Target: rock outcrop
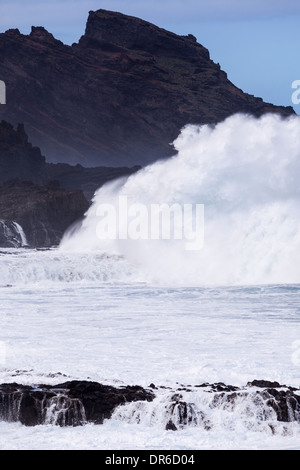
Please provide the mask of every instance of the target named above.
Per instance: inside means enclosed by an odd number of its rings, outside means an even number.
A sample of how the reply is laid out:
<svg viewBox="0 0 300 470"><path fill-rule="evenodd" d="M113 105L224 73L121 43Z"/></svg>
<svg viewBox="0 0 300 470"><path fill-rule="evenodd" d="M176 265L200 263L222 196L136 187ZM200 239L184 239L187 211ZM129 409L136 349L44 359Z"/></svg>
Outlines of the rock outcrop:
<svg viewBox="0 0 300 470"><path fill-rule="evenodd" d="M54 385L40 385L32 386L10 383L0 385L0 421L20 421L23 425L53 424L63 426L75 426L87 423L101 424L114 414L115 418L139 423L144 413L149 413L154 420L164 425L165 429L175 431L190 426L199 426L209 431L215 426L212 417L215 409L219 412L218 422L223 411L228 419L228 414L237 412L238 416L250 430L259 429L264 423L272 433L276 433L276 423L300 423L300 390L292 387L269 381L251 381L244 387L238 387L222 383L181 386L174 390L169 387L151 385L147 388L136 386L116 387L95 382L74 380ZM195 393L202 394L203 402L195 403ZM153 407L145 405L152 401Z"/></svg>
<svg viewBox="0 0 300 470"><path fill-rule="evenodd" d="M67 191L61 188L58 182L50 182L46 185L38 185L30 181L25 181L16 179L4 182L0 188L0 218L7 227L12 226L16 223L20 225L26 237L26 244L31 247L49 247L58 245L66 229L76 221L82 218L90 205L81 190ZM11 235L1 246L22 246L22 243L16 244L10 242Z"/></svg>
<svg viewBox="0 0 300 470"><path fill-rule="evenodd" d="M59 244L64 231L77 220L83 217L96 190L108 181L122 177L126 177L137 171L140 167L126 168L108 168L104 167L86 168L80 165L73 166L66 164L53 164L47 163L39 148L28 142L28 137L22 124L18 125L16 129L9 123L1 120L0 125L0 186L0 226L0 247L18 247L22 246L41 247L48 247Z"/></svg>
<svg viewBox="0 0 300 470"><path fill-rule="evenodd" d="M46 164L45 158L38 147L34 147L28 140L23 124L17 124L16 130L11 123L4 121L0 121L0 184L8 180L16 178L33 180L37 183L43 183Z"/></svg>
<svg viewBox="0 0 300 470"><path fill-rule="evenodd" d="M137 386L130 386L118 388L89 381L71 381L53 386L43 385L32 387L13 383L0 385L0 420L13 422L18 421L25 425L30 426L41 424L54 424L62 426L75 426L90 422L101 425L105 419L109 419L117 406L134 401L151 401L154 397L153 391Z"/></svg>
<svg viewBox="0 0 300 470"><path fill-rule="evenodd" d="M34 147L28 140L27 134L23 124L18 124L15 129L10 123L1 120L0 125L0 184L9 180L14 179L29 180L37 184L46 184L50 181L58 181L63 188L67 190L82 190L89 201L93 196L95 191L105 183L113 179L129 176L141 168L137 166L131 168L123 167L114 168L108 167L104 167L86 168L81 165L55 164L48 163L38 147Z"/></svg>
<svg viewBox="0 0 300 470"><path fill-rule="evenodd" d="M279 113L285 116L294 114L292 107L275 106L244 92L229 81L225 72L210 59L208 50L191 35L179 36L140 19L104 10L89 12L85 34L72 46L65 45L42 27L33 27L30 35L24 35L14 28L0 35L0 79L6 82L7 104L0 107L0 117L16 125L20 122L24 123L31 141L40 147L49 162L62 162L87 166L121 166L144 165L175 153L170 144L178 135L181 128L186 124L216 123L237 112L244 112L258 116L267 112Z"/></svg>

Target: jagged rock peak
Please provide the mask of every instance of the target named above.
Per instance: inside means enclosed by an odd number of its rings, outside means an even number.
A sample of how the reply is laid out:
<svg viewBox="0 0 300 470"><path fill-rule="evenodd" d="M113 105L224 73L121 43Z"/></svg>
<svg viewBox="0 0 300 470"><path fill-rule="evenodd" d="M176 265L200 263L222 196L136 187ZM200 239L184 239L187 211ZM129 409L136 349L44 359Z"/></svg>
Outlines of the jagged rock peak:
<svg viewBox="0 0 300 470"><path fill-rule="evenodd" d="M5 34L13 36L17 35L18 36L22 35L21 34L19 29L17 28L12 28L7 30L6 29Z"/></svg>
<svg viewBox="0 0 300 470"><path fill-rule="evenodd" d="M244 92L233 84L222 69L210 59L207 49L199 44L192 35L182 36L172 33L141 19L110 11L99 10L90 12L87 22L86 31L78 43L68 46L58 41L42 27L34 27L30 35L19 34L16 30L0 35L0 77L7 85L7 106L2 106L0 118L13 123L24 122L30 141L39 147L49 162L75 164L91 167L131 167L135 165L144 166L160 159L174 155L175 150L171 144L186 124L215 124L236 113L245 113L258 116L268 112L278 113L284 116L295 114L292 107L275 106Z"/></svg>
<svg viewBox="0 0 300 470"><path fill-rule="evenodd" d="M36 40L40 42L49 43L55 43L63 45L63 43L55 38L54 37L51 33L47 31L44 27L40 26L32 26L31 29L31 33L29 34L30 38Z"/></svg>
<svg viewBox="0 0 300 470"><path fill-rule="evenodd" d="M183 55L187 56L194 55L199 55L209 59L209 54L208 50L198 43L196 39L193 35L181 36L161 28L147 21L120 13L100 9L96 11L90 11L86 27L85 38L107 43L111 43L129 49L142 50L153 54L174 56Z"/></svg>
<svg viewBox="0 0 300 470"><path fill-rule="evenodd" d="M13 165L13 159L9 156L13 153L12 150L13 147L19 150L22 148L22 152L19 152L18 158L23 159L25 155L32 159L39 164L45 162L45 157L41 155L40 149L32 146L32 144L28 142L28 136L25 130L23 123L18 123L15 130L13 125L3 119L0 123L0 162L6 160L9 165ZM1 173L0 181L4 181ZM2 174L3 172L3 165L2 167ZM16 158L16 152L14 156Z"/></svg>

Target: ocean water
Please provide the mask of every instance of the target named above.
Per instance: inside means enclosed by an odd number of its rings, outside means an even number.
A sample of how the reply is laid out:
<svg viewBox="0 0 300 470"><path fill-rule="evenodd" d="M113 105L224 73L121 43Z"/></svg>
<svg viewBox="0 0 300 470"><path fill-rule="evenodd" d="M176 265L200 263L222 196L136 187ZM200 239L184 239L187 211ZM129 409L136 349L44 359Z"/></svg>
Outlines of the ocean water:
<svg viewBox="0 0 300 470"><path fill-rule="evenodd" d="M42 383L56 384L73 379L88 379L115 385L135 384L147 387L152 383L174 389L179 387L218 382L242 386L255 379L275 380L282 384L299 387L300 345L299 337L300 285L180 287L164 287L141 282L128 282L128 275L134 270L122 259L99 254L91 258L77 254L61 254L56 249L47 251L23 250L6 250L0 254L1 272L0 290L1 300L1 329L2 355L0 367L0 382L18 382L32 385ZM269 419L277 426L275 435L257 418L244 413L246 405L230 412L221 408L211 411L201 389L194 389L192 402L209 411L213 428L208 431L194 424L175 431L165 431L164 410L171 392L161 392L157 401L142 411L142 419L137 419L136 410L125 409L103 425L90 425L69 429L51 425L29 428L17 423L0 423L0 447L18 449L30 448L151 449L251 448L298 448L300 436L299 423L289 423L285 428L274 417ZM120 279L115 280L117 271Z"/></svg>
<svg viewBox="0 0 300 470"><path fill-rule="evenodd" d="M55 384L74 379L92 380L113 385L139 385L146 387L154 383L158 388L154 402L128 404L116 410L112 418L101 425L88 424L73 428L45 425L29 428L17 423L0 422L0 449L300 449L300 422L281 423L249 394L230 407L220 400L212 407L210 395L196 385L218 382L243 387L250 381L262 379L300 388L300 249L299 201L300 123L296 117L285 120L270 115L260 119L237 115L214 127L187 126L175 142L179 156L150 166L126 180L107 185L96 192L93 204L82 222L68 232L59 247L47 250L19 249L3 249L0 253L0 383L15 382L32 385L43 383ZM204 247L194 251L186 251L186 240L135 240L117 237L103 240L97 230L100 206L105 203L117 209L120 196L128 196L130 204L143 203L145 208L154 203L204 204ZM187 388L191 391L181 391L183 398L195 411L193 420L174 431L165 429L173 390ZM146 211L140 211L138 223L143 224ZM211 425L203 426L202 414Z"/></svg>

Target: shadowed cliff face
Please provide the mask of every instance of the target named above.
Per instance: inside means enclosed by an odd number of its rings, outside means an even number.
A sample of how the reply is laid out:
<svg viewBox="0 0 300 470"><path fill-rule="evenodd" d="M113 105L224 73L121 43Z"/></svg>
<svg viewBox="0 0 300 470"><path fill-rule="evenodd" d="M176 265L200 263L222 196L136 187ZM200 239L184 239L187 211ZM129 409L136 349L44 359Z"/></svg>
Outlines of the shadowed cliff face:
<svg viewBox="0 0 300 470"><path fill-rule="evenodd" d="M121 167L117 168L105 167L86 168L80 165L56 164L48 163L38 147L33 147L28 138L23 125L19 124L16 129L9 123L5 121L0 121L0 184L9 180L14 179L29 180L35 183L41 184L45 184L49 181L58 181L63 188L67 190L74 190L78 189L82 190L88 199L92 198L96 190L106 182L113 179L121 177L125 177L137 171L140 167L131 167L133 168Z"/></svg>
<svg viewBox="0 0 300 470"><path fill-rule="evenodd" d="M33 179L37 182L41 182L43 179L43 174L45 166L45 157L42 156L39 148L33 147L31 143L28 142L28 138L23 125L19 124L16 129L9 123L2 121L0 124L0 183L16 177L24 179Z"/></svg>
<svg viewBox="0 0 300 470"><path fill-rule="evenodd" d="M51 164L47 163L39 148L28 142L28 137L22 124L18 125L16 129L10 124L5 121L0 121L0 186L0 226L0 247L18 247L28 245L34 247L48 247L59 244L65 230L77 220L82 218L89 206L88 200L92 198L95 190L108 181L120 177L124 177L138 170L138 167L130 168L111 168L107 167L85 168L80 165L73 166L66 164Z"/></svg>
<svg viewBox="0 0 300 470"><path fill-rule="evenodd" d="M23 122L32 142L39 146L49 162L65 162L90 166L129 166L137 164L143 165L175 153L170 144L177 136L181 128L188 123L216 123L236 112L243 112L259 115L266 112L276 112L286 115L295 113L292 108L274 106L243 92L232 84L217 64L210 60L208 51L191 35L179 36L139 19L103 10L89 14L85 33L76 45L66 46L41 27L33 27L30 35L21 35L18 30L10 30L0 36L0 78L6 82L7 94L7 104L0 107L0 117L14 124Z"/></svg>
<svg viewBox="0 0 300 470"><path fill-rule="evenodd" d="M81 191L66 191L54 182L47 185L37 185L29 181L12 180L3 184L0 188L0 218L5 222L6 226L11 226L13 222L19 224L22 228L26 237L26 244L33 247L50 247L54 245L58 245L66 229L76 221L82 218L89 206L88 202ZM4 240L1 239L1 233L4 232L0 230L0 246L20 246L20 243L15 244L7 242L3 236Z"/></svg>
<svg viewBox="0 0 300 470"><path fill-rule="evenodd" d="M59 243L64 232L76 220L82 218L89 206L88 202L81 190L67 191L61 188L58 181L54 181L45 185L50 172L48 170L49 166L42 155L39 148L33 146L28 142L28 138L23 125L18 125L16 131L10 123L4 121L0 122L0 184L4 183L0 187L0 247L16 247L29 245L35 247L49 247ZM53 164L52 174L59 175L62 171ZM72 168L68 164L65 177L68 183L68 175ZM80 166L80 175L84 169Z"/></svg>

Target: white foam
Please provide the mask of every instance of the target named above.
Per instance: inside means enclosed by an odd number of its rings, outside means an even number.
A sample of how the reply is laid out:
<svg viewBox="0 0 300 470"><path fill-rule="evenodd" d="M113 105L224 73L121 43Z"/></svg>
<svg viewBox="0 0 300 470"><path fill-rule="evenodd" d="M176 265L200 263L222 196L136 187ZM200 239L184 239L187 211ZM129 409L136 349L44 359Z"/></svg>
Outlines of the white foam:
<svg viewBox="0 0 300 470"><path fill-rule="evenodd" d="M168 160L161 161L147 167L126 180L106 185L96 193L93 204L78 230L65 236L59 248L63 251L93 251L102 250L112 253L119 253L136 266L144 279L161 283L198 285L205 284L224 284L295 283L300 281L300 223L299 184L298 177L300 169L300 117L291 117L286 119L270 114L258 119L244 115L235 115L215 126L186 126L174 143L179 154ZM188 252L184 244L177 240L105 240L97 238L98 206L107 203L117 206L120 196L127 196L131 203L142 203L148 206L156 203L205 204L205 236L203 250Z"/></svg>
<svg viewBox="0 0 300 470"><path fill-rule="evenodd" d="M0 255L1 264L0 277L0 287L12 285L42 285L47 284L66 283L70 284L87 282L102 283L112 282L116 283L121 282L130 282L134 274L134 270L126 260L120 256L108 256L104 253L83 254L73 253L62 253L55 249L48 250L8 249L3 249Z"/></svg>

